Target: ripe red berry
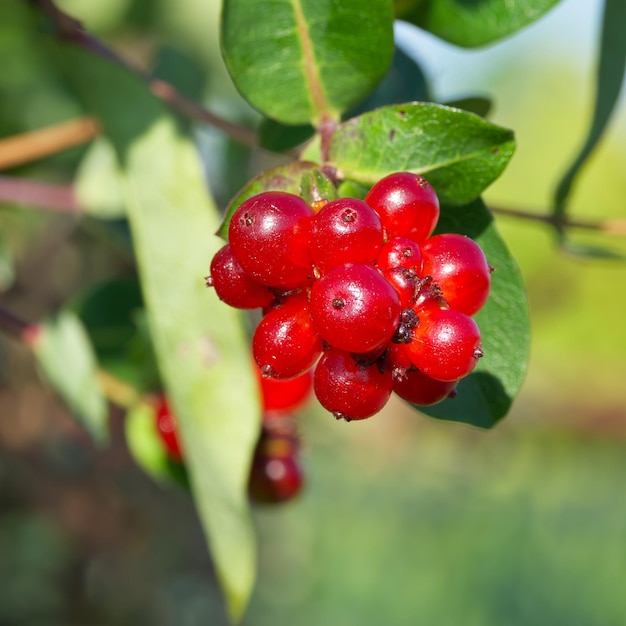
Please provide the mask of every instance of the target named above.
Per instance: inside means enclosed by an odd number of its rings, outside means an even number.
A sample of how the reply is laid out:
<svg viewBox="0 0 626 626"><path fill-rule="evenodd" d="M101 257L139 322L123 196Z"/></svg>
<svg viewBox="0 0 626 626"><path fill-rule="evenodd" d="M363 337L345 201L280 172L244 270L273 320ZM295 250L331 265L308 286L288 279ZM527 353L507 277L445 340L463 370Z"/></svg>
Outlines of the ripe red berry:
<svg viewBox="0 0 626 626"><path fill-rule="evenodd" d="M226 243L214 256L210 265L210 275L207 279L207 285L214 287L218 298L230 306L241 309L253 309L268 306L274 298L272 291L266 286L259 283L246 273L232 253L230 245Z"/></svg>
<svg viewBox="0 0 626 626"><path fill-rule="evenodd" d="M395 237L384 244L376 260L376 264L380 270L387 270L396 267L402 267L413 270L419 275L421 275L422 259L422 255L420 247L418 243L405 237Z"/></svg>
<svg viewBox="0 0 626 626"><path fill-rule="evenodd" d="M177 422L164 395L159 395L156 405L156 426L158 434L162 441L169 457L173 460L179 462L183 460L182 449L178 435Z"/></svg>
<svg viewBox="0 0 626 626"><path fill-rule="evenodd" d="M332 348L325 353L316 366L314 374L314 391L321 405L329 411L338 419L355 420L364 419L373 415L381 410L389 399L392 389L392 376L389 370L380 370L377 364L365 365L358 363L352 355L344 351Z"/></svg>
<svg viewBox="0 0 626 626"><path fill-rule="evenodd" d="M305 404L309 396L312 389L313 373L311 369L300 375L289 379L275 379L262 376L260 369L256 367L262 392L264 412L289 412L297 410Z"/></svg>
<svg viewBox="0 0 626 626"><path fill-rule="evenodd" d="M264 503L268 504L285 502L293 498L301 491L303 484L303 473L298 461L298 442L295 436L273 431L264 424L254 454L249 478L248 491L251 499L259 503Z"/></svg>
<svg viewBox="0 0 626 626"><path fill-rule="evenodd" d="M454 390L458 381L450 381L446 382L433 379L417 369L413 369L405 372L405 376L394 379L393 386L393 391L400 397L413 404L421 406L428 406L440 402L449 396Z"/></svg>
<svg viewBox="0 0 626 626"><path fill-rule="evenodd" d="M439 286L443 295L450 307L458 310L468 315L474 315L484 304L488 297L490 289L490 275L491 269L481 247L473 240L463 235L448 233L431 237L422 244L423 262L423 276L429 275L433 278L433 282Z"/></svg>
<svg viewBox="0 0 626 626"><path fill-rule="evenodd" d="M453 309L441 309L433 308L419 316L419 324L414 330L413 340L406 345L406 350L413 364L425 374L439 381L455 381L469 374L475 366L479 357L482 356L480 331L475 321L465 314Z"/></svg>
<svg viewBox="0 0 626 626"><path fill-rule="evenodd" d="M267 191L252 197L242 203L234 213L230 221L228 238L233 253L245 271L256 280L265 285L285 289L296 288L311 281L313 277L313 271L309 248L310 228L313 210L302 198L285 192Z"/></svg>
<svg viewBox="0 0 626 626"><path fill-rule="evenodd" d="M431 235L434 230L438 220L440 211L438 198L433 188L423 177L407 172L400 172L386 176L375 184L365 197L365 202L379 214L388 238L405 237L421 242Z"/></svg>
<svg viewBox="0 0 626 626"><path fill-rule="evenodd" d="M375 260L383 244L383 233L381 221L377 213L361 200L352 198L341 198L325 205L313 218L310 245L313 262L319 272L324 273L336 266L349 262L369 264Z"/></svg>
<svg viewBox="0 0 626 626"><path fill-rule="evenodd" d="M302 374L312 367L322 353L322 343L309 314L309 305L305 293L298 293L288 298L281 304L270 310L262 319L255 330L252 341L252 353L263 375L275 378L291 378Z"/></svg>
<svg viewBox="0 0 626 626"><path fill-rule="evenodd" d="M413 305L416 297L420 279L414 271L402 266L398 266L387 269L382 273L385 278L396 290L400 298L401 308L404 309Z"/></svg>
<svg viewBox="0 0 626 626"><path fill-rule="evenodd" d="M400 299L395 289L373 266L360 264L346 264L333 269L315 282L311 289L311 317L322 338L330 345L350 352L363 353L377 349L390 341L398 323L401 309Z"/></svg>

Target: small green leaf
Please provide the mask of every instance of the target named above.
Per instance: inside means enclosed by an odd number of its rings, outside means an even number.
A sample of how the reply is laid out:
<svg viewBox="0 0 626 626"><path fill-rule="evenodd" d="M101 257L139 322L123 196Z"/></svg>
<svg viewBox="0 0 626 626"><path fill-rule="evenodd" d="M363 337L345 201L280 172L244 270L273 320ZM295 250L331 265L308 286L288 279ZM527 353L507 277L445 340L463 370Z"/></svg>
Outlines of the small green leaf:
<svg viewBox="0 0 626 626"><path fill-rule="evenodd" d="M396 46L391 65L383 79L369 96L354 109L350 112L349 117L354 117L365 112L388 105L407 102L432 100L431 92L424 73L417 62Z"/></svg>
<svg viewBox="0 0 626 626"><path fill-rule="evenodd" d="M426 2L422 0L412 1L397 2L397 14L401 19L411 22L449 42L463 47L477 47L496 41L513 33L537 20L560 1L558 0L430 0Z"/></svg>
<svg viewBox="0 0 626 626"><path fill-rule="evenodd" d="M334 119L369 93L384 74L390 64L393 50L393 14L388 0L341 0L285 0L278 2L251 0L226 0L223 5L221 38L223 55L234 83L245 98L266 116L288 124L316 123L325 117Z"/></svg>
<svg viewBox="0 0 626 626"><path fill-rule="evenodd" d="M125 201L123 196L121 174L114 149L110 142L104 137L98 137L89 148L79 165L74 183L77 198L88 214L101 219L115 219L125 216Z"/></svg>
<svg viewBox="0 0 626 626"><path fill-rule="evenodd" d="M519 270L514 260L496 229L493 219L481 200L477 200L463 207L443 207L437 232L458 232L474 238L482 247L490 264L494 269L490 296L485 306L475 317L481 331L484 356L479 361L473 373L459 382L457 397L430 407L419 407L420 411L437 418L462 422L485 428L493 427L508 411L524 380L529 356L529 318L526 294Z"/></svg>
<svg viewBox="0 0 626 626"><path fill-rule="evenodd" d="M265 117L259 128L259 141L261 146L269 150L280 152L286 151L296 147L302 144L311 138L315 132L313 127L309 124L293 126L285 125Z"/></svg>
<svg viewBox="0 0 626 626"><path fill-rule="evenodd" d="M306 172L311 172L320 167L315 163L304 161L294 161L282 166L263 172L251 180L231 201L226 209L224 218L217 234L226 240L228 236L228 227L232 216L241 203L253 196L265 191L276 190L296 194L300 193L302 177Z"/></svg>
<svg viewBox="0 0 626 626"><path fill-rule="evenodd" d="M188 477L184 465L169 458L165 447L157 432L156 423L155 407L148 402L140 402L129 410L125 417L125 436L130 451L137 464L158 482L168 484L175 484L189 489Z"/></svg>
<svg viewBox="0 0 626 626"><path fill-rule="evenodd" d="M464 110L476 114L483 118L487 118L492 108L492 101L488 98L477 96L473 96L443 103L447 106Z"/></svg>
<svg viewBox="0 0 626 626"><path fill-rule="evenodd" d="M137 258L149 326L165 390L178 420L193 495L209 544L218 577L226 597L227 608L234 621L242 617L254 583L256 564L255 539L250 517L247 486L251 458L260 426L260 400L241 314L219 301L214 291L206 288L204 278L214 253L223 245L215 234L220 219L206 188L202 167L193 142L144 84L126 70L70 45L59 45L55 48L86 109L100 118L104 133L114 145L123 173L123 187Z"/></svg>
<svg viewBox="0 0 626 626"><path fill-rule="evenodd" d="M432 103L411 103L381 108L341 124L331 140L329 160L345 177L372 184L387 174L399 171L411 171L425 176L434 187L442 203L453 204L464 204L474 199L500 175L513 154L515 143L512 131L492 124L472 113Z"/></svg>
<svg viewBox="0 0 626 626"><path fill-rule="evenodd" d="M70 407L77 419L87 430L98 444L106 442L108 435L108 407L97 380L97 366L93 350L83 326L76 315L66 310L41 325L32 342L32 347L39 366L45 379Z"/></svg>
<svg viewBox="0 0 626 626"><path fill-rule="evenodd" d="M310 204L325 200L329 202L335 200L338 196L336 188L329 178L319 169L314 169L305 172L302 176L299 194L302 197Z"/></svg>
<svg viewBox="0 0 626 626"><path fill-rule="evenodd" d="M626 69L626 36L624 36L624 28L626 24L626 2L622 0L605 0L600 53L597 71L597 80L596 97L593 120L583 147L559 183L555 193L553 215L562 216L566 213L569 196L578 173L600 140L610 119L620 95Z"/></svg>

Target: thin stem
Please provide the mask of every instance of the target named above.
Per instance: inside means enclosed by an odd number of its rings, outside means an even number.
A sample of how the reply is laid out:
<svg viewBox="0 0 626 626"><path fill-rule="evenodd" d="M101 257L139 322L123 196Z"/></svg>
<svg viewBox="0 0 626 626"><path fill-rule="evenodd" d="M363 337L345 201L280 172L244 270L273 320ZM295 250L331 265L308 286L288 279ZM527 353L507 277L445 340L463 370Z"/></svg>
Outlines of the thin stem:
<svg viewBox="0 0 626 626"><path fill-rule="evenodd" d="M258 146L258 137L255 131L231 122L209 111L196 102L183 95L172 85L162 80L153 78L145 71L121 56L96 38L86 33L80 22L69 16L59 9L52 0L31 0L42 12L50 18L55 25L60 36L73 42L125 68L146 82L154 94L172 108L182 114L193 119L209 124L222 131L233 139L242 144L254 147Z"/></svg>
<svg viewBox="0 0 626 626"><path fill-rule="evenodd" d="M14 177L0 176L0 203L4 202L30 206L62 213L79 214L84 211L76 196L74 188L68 185L44 183L36 181Z"/></svg>
<svg viewBox="0 0 626 626"><path fill-rule="evenodd" d="M0 332L1 332L15 339L19 340L23 339L24 333L31 327L28 323L0 305Z"/></svg>
<svg viewBox="0 0 626 626"><path fill-rule="evenodd" d="M92 140L99 133L99 125L93 117L83 117L40 129L6 138L0 140L0 170L9 168L54 154L63 150L77 146Z"/></svg>

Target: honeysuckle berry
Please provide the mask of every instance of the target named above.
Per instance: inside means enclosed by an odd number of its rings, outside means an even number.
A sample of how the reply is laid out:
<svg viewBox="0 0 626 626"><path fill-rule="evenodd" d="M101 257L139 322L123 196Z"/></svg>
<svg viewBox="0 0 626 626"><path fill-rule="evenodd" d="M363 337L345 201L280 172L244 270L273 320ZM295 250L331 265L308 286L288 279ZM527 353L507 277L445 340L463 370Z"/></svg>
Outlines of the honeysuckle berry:
<svg viewBox="0 0 626 626"><path fill-rule="evenodd" d="M381 249L376 261L376 264L379 269L384 271L398 267L403 267L414 271L419 275L421 274L422 264L422 255L420 247L418 243L405 237L396 237L386 242Z"/></svg>
<svg viewBox="0 0 626 626"><path fill-rule="evenodd" d="M379 367L377 363L365 365L358 361L349 353L332 347L325 352L315 368L314 375L314 391L319 403L338 419L355 420L365 419L379 412L387 402L392 392L392 375L388 369Z"/></svg>
<svg viewBox="0 0 626 626"><path fill-rule="evenodd" d="M155 410L156 429L168 455L171 459L180 463L183 459L182 447L179 439L177 421L164 394L160 394L157 398Z"/></svg>
<svg viewBox="0 0 626 626"><path fill-rule="evenodd" d="M487 300L490 290L490 277L491 269L481 247L474 240L462 235L451 233L447 233L431 237L422 244L423 266L423 274L431 276L434 283L438 285L443 296L451 307L468 315L472 315L479 311Z"/></svg>
<svg viewBox="0 0 626 626"><path fill-rule="evenodd" d="M313 268L309 248L311 220L314 214L312 208L300 197L285 192L267 191L252 197L243 202L233 214L229 224L228 240L234 255L242 267L253 279L262 284L281 289L296 288L313 281Z"/></svg>
<svg viewBox="0 0 626 626"><path fill-rule="evenodd" d="M255 330L252 341L252 350L253 356L263 376L282 379L292 378L302 374L312 367L322 353L323 346L309 313L309 304L305 293L298 293L288 298L281 304L270 310L262 319Z"/></svg>
<svg viewBox="0 0 626 626"><path fill-rule="evenodd" d="M352 198L341 198L325 205L315 216L312 221L310 244L311 255L314 265L321 274L346 262L370 264L374 262L383 244L383 231L381 221L377 213L361 200Z"/></svg>
<svg viewBox="0 0 626 626"><path fill-rule="evenodd" d="M365 198L365 202L379 214L388 239L396 237L406 237L418 242L422 242L432 234L439 218L440 211L438 198L432 186L421 176L408 172L401 172L391 174L383 178L372 187Z"/></svg>
<svg viewBox="0 0 626 626"><path fill-rule="evenodd" d="M455 380L446 382L433 379L422 372L418 369L407 369L402 377L394 377L393 386L394 393L403 399L415 405L424 406L429 406L440 402L450 396L453 392L458 382Z"/></svg>
<svg viewBox="0 0 626 626"><path fill-rule="evenodd" d="M478 360L482 355L480 331L475 321L467 315L454 309L430 309L419 316L419 323L415 329L413 339L406 346L406 351L413 364L425 374L437 380L451 382L467 376L474 368Z"/></svg>
<svg viewBox="0 0 626 626"><path fill-rule="evenodd" d="M312 391L313 377L313 372L311 369L298 376L288 379L276 379L263 376L261 370L257 367L255 367L262 393L263 405L264 412L292 412L302 407L307 401Z"/></svg>
<svg viewBox="0 0 626 626"><path fill-rule="evenodd" d="M372 265L356 264L345 264L332 270L320 278L312 285L310 297L311 309L311 316L320 335L330 345L349 352L363 353L377 349L390 341L397 326L402 308L399 295L392 285Z"/></svg>

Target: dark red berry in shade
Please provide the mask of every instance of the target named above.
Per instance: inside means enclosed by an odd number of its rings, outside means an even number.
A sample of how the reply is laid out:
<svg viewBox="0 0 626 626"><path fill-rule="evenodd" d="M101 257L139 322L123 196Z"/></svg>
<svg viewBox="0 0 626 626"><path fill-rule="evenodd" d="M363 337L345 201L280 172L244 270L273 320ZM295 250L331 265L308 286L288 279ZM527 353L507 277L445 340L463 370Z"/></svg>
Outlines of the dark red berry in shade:
<svg viewBox="0 0 626 626"><path fill-rule="evenodd" d="M431 276L434 283L440 287L443 296L451 307L468 315L473 315L483 306L487 299L490 291L490 275L491 269L481 247L474 240L462 235L449 233L435 236L430 238L422 244L423 260L423 274Z"/></svg>
<svg viewBox="0 0 626 626"><path fill-rule="evenodd" d="M405 346L412 363L425 374L440 381L455 381L469 374L475 366L479 357L482 356L480 331L475 321L465 314L453 309L433 309L419 316L419 324L414 330L413 340Z"/></svg>
<svg viewBox="0 0 626 626"><path fill-rule="evenodd" d="M419 279L415 272L405 267L397 266L383 271L383 275L388 282L395 288L400 298L402 308L406 308L413 305L416 297Z"/></svg>
<svg viewBox="0 0 626 626"><path fill-rule="evenodd" d="M178 434L177 423L165 396L161 395L157 398L156 409L156 426L158 434L162 441L169 457L173 460L179 462L183 459L182 450Z"/></svg>
<svg viewBox="0 0 626 626"><path fill-rule="evenodd" d="M332 348L327 350L316 366L314 374L314 388L315 394L321 405L338 419L355 420L364 419L373 415L380 411L389 399L392 389L392 376L389 370L378 367L378 364L362 365L350 354L341 350Z"/></svg>
<svg viewBox="0 0 626 626"><path fill-rule="evenodd" d="M301 375L313 366L322 352L322 343L309 314L309 306L305 293L300 293L292 296L266 314L257 326L252 339L252 352L255 360L264 376L275 378L291 378Z"/></svg>
<svg viewBox="0 0 626 626"><path fill-rule="evenodd" d="M414 367L410 359L403 343L393 343L390 344L386 359L385 367L391 371L393 380L401 380L405 377L408 370Z"/></svg>
<svg viewBox="0 0 626 626"><path fill-rule="evenodd" d="M207 285L214 287L218 298L230 306L241 309L253 309L268 306L274 298L272 291L266 286L259 283L246 273L233 255L229 244L225 244L213 257L210 267L210 275L207 279Z"/></svg>
<svg viewBox="0 0 626 626"><path fill-rule="evenodd" d="M300 493L303 485L303 473L298 460L298 441L292 436L273 432L264 426L255 450L252 462L248 486L249 497L255 502L269 504L285 502L290 500Z"/></svg>
<svg viewBox="0 0 626 626"><path fill-rule="evenodd" d="M372 266L360 264L346 264L333 269L314 282L311 291L311 316L320 335L329 345L351 352L362 353L374 350L389 342L397 326L401 309L400 299L394 287Z"/></svg>
<svg viewBox="0 0 626 626"><path fill-rule="evenodd" d="M433 188L423 177L407 172L400 172L386 176L375 184L365 197L365 202L379 214L388 238L405 237L421 242L431 235L434 230L438 220L440 211L438 198Z"/></svg>
<svg viewBox="0 0 626 626"><path fill-rule="evenodd" d="M384 244L376 260L376 264L380 270L386 270L396 267L404 267L415 271L418 275L421 273L422 261L422 255L420 247L418 243L410 239L403 237L396 237Z"/></svg>
<svg viewBox="0 0 626 626"><path fill-rule="evenodd" d="M416 405L425 406L436 404L447 398L454 390L458 381L453 381L445 382L433 379L417 369L407 370L404 377L394 379L393 386L393 390L398 396L411 403Z"/></svg>
<svg viewBox="0 0 626 626"><path fill-rule="evenodd" d="M383 244L383 233L381 221L377 213L361 200L352 198L341 198L325 205L313 219L310 244L312 261L319 272L324 273L336 266L349 262L368 264L374 262Z"/></svg>
<svg viewBox="0 0 626 626"><path fill-rule="evenodd" d="M268 286L286 289L296 288L313 280L313 271L309 248L310 228L313 210L302 198L285 192L267 191L252 197L242 203L234 213L230 221L228 238L233 253L245 271L257 281Z"/></svg>
<svg viewBox="0 0 626 626"><path fill-rule="evenodd" d="M289 412L294 411L302 407L307 401L312 390L313 375L313 371L310 369L303 374L289 379L276 379L264 377L259 368L256 368L262 392L263 404L264 411L281 412Z"/></svg>

